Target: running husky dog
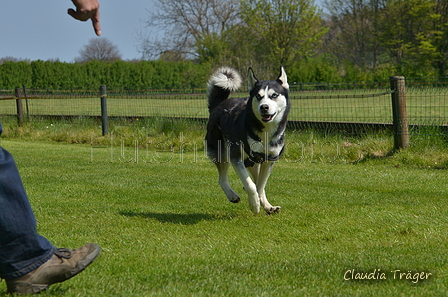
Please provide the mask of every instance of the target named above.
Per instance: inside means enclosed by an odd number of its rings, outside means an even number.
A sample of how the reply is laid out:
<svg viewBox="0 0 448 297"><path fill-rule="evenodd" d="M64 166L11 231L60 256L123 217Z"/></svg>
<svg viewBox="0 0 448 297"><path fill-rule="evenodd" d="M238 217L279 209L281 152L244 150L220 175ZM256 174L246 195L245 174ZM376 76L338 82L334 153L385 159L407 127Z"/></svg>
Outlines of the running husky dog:
<svg viewBox="0 0 448 297"><path fill-rule="evenodd" d="M259 81L255 76L251 67L248 71L249 98L229 98L230 92L237 90L241 84L241 77L233 68L224 67L217 70L211 77L208 83L208 106L210 114L207 130L206 141L208 157L216 164L219 175L219 183L230 202L236 203L240 202L240 197L230 186L228 179L228 170L231 163L242 182L245 190L248 194L249 206L253 213L259 213L261 205L268 214L280 212L280 206L272 206L266 198L265 187L275 162L279 159L283 152L284 146L284 133L290 106L288 95L289 87L286 74L282 66L278 80L266 81ZM252 175L253 181L249 176L248 169Z"/></svg>

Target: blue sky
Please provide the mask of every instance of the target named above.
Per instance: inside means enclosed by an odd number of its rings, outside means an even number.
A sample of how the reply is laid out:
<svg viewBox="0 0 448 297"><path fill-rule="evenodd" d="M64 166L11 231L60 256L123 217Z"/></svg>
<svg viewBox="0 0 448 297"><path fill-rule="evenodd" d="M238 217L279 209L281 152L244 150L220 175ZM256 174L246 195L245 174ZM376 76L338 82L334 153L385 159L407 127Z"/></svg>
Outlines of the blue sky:
<svg viewBox="0 0 448 297"><path fill-rule="evenodd" d="M67 62L73 62L75 58L79 56L79 50L83 48L91 38L96 38L90 22L82 22L72 19L67 13L67 8L75 8L70 0L3 0L0 12L0 58L10 56L21 59L40 60L56 59ZM144 31L154 36L154 32L149 33L148 29L145 29L144 21L148 14L147 10L153 9L152 0L128 0L124 1L106 0L100 0L101 6L101 18L102 36L107 38L118 47L124 60L140 58L136 48L138 32ZM321 3L318 0L314 3Z"/></svg>

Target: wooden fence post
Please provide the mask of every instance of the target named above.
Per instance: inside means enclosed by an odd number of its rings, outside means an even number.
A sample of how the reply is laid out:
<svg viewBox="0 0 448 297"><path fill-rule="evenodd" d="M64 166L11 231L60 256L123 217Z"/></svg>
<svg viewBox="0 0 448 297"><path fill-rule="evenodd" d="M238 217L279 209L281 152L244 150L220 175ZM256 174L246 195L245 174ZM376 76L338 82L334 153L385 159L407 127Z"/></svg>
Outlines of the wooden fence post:
<svg viewBox="0 0 448 297"><path fill-rule="evenodd" d="M101 109L102 129L102 134L103 136L108 134L108 121L107 104L107 100L106 87L107 86L103 85L101 87L100 85L101 99Z"/></svg>
<svg viewBox="0 0 448 297"><path fill-rule="evenodd" d="M21 97L21 92L20 88L16 88L15 91L16 101L17 113L18 125L21 126L23 125L23 112L22 101L20 97Z"/></svg>
<svg viewBox="0 0 448 297"><path fill-rule="evenodd" d="M25 103L26 109L27 119L28 123L30 119L29 109L29 105L27 95L27 90L26 85L23 85L23 90L25 98Z"/></svg>
<svg viewBox="0 0 448 297"><path fill-rule="evenodd" d="M390 83L392 92L391 96L392 100L393 124L394 144L394 149L398 150L402 148L407 148L409 145L409 139L408 120L406 106L405 78L402 76L395 76L390 78Z"/></svg>

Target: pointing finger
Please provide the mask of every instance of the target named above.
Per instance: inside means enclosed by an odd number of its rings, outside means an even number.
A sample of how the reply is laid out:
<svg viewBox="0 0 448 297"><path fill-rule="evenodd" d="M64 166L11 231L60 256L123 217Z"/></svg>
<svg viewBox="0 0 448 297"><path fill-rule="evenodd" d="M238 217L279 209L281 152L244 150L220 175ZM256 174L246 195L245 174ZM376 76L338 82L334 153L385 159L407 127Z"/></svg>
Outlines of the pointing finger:
<svg viewBox="0 0 448 297"><path fill-rule="evenodd" d="M93 27L95 32L97 36L100 36L101 34L101 28L100 24L99 11L97 11L97 13L91 18Z"/></svg>

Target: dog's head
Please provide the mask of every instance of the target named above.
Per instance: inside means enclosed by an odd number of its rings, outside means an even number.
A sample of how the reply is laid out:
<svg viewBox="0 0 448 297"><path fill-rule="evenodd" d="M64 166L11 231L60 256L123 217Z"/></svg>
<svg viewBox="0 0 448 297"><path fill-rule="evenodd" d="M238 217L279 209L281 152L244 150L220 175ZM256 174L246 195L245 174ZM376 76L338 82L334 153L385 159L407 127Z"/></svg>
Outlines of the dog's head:
<svg viewBox="0 0 448 297"><path fill-rule="evenodd" d="M263 123L270 123L274 122L277 123L281 121L286 113L289 109L289 102L288 95L289 87L286 73L283 67L281 67L280 74L277 80L265 81L259 81L255 76L252 68L249 68L248 75L248 82L250 98L252 102L252 110L256 117Z"/></svg>

